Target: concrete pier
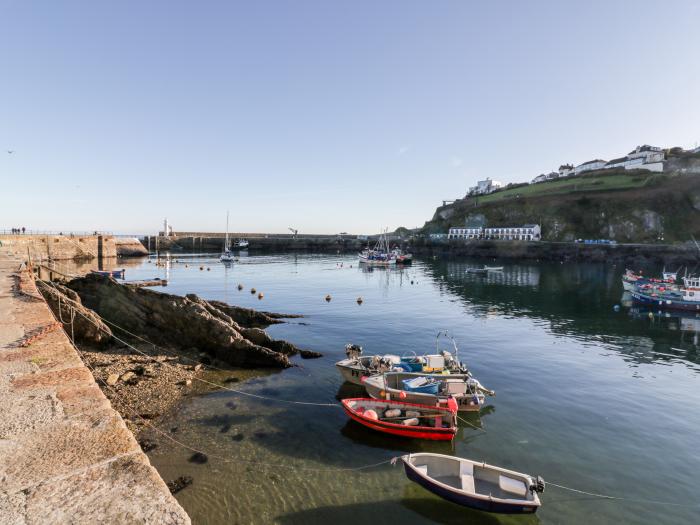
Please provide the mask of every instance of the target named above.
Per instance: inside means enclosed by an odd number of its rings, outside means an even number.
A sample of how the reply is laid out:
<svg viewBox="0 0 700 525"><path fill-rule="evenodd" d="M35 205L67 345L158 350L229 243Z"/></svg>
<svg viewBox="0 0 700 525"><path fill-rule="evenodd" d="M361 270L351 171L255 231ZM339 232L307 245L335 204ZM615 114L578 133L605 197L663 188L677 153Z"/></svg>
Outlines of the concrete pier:
<svg viewBox="0 0 700 525"><path fill-rule="evenodd" d="M21 260L8 246L0 247L0 415L0 524L108 523L189 524L190 519L171 494L121 418L101 391L63 330L57 326L47 305L38 293L28 272L17 275Z"/></svg>

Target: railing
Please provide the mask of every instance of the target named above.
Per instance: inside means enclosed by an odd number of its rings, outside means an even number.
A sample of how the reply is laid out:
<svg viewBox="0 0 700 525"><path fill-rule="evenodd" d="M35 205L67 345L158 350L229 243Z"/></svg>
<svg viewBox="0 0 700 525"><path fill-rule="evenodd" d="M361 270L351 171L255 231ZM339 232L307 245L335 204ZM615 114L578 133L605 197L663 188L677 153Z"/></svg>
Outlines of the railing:
<svg viewBox="0 0 700 525"><path fill-rule="evenodd" d="M77 237L82 236L93 236L98 235L113 236L112 232L92 230L94 231L60 231L38 230L32 230L28 229L22 230L22 228L10 228L8 229L0 229L0 234L5 235L32 235L37 236L56 235Z"/></svg>

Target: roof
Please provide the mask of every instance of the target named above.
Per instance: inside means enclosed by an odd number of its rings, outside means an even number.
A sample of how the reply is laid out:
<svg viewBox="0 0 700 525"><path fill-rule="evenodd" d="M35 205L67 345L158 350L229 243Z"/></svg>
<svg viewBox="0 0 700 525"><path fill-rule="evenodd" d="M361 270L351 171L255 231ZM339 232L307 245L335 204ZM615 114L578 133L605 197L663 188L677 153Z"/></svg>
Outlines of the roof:
<svg viewBox="0 0 700 525"><path fill-rule="evenodd" d="M561 165L559 168L559 170L566 169L573 169L573 165L569 164L564 164L566 165Z"/></svg>
<svg viewBox="0 0 700 525"><path fill-rule="evenodd" d="M613 159L607 162L608 165L612 164L616 164L622 162L624 162L628 160L628 157L626 156L624 157Z"/></svg>
<svg viewBox="0 0 700 525"><path fill-rule="evenodd" d="M606 162L605 160L601 159L593 159L595 160L588 161L581 164L578 166L584 166L590 164L602 162Z"/></svg>
<svg viewBox="0 0 700 525"><path fill-rule="evenodd" d="M533 228L539 226L535 224L526 224L521 227L526 228Z"/></svg>
<svg viewBox="0 0 700 525"><path fill-rule="evenodd" d="M646 144L641 146L640 146L628 154L630 154L646 151L655 151L659 149L661 149L660 148L649 146L651 145Z"/></svg>

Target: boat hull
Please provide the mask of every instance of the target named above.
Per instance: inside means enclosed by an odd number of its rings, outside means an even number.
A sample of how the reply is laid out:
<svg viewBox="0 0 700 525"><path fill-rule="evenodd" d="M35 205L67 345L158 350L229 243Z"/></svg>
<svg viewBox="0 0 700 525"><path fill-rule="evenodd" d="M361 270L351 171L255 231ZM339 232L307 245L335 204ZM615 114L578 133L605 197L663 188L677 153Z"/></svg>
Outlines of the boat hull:
<svg viewBox="0 0 700 525"><path fill-rule="evenodd" d="M462 506L493 513L512 514L534 514L537 510L539 505L528 505L521 503L504 503L476 497L437 484L419 474L408 462L404 461L404 466L406 475L409 479L436 495L442 498Z"/></svg>
<svg viewBox="0 0 700 525"><path fill-rule="evenodd" d="M394 401L402 401L410 403L431 406L446 406L449 397L445 395L436 394L429 394L397 389L385 386L382 376L373 376L368 380L364 381L363 384L367 392L372 398L389 400ZM474 399L474 393L462 396L454 396L460 412L478 412L483 404L484 400L483 395L476 395L477 402Z"/></svg>
<svg viewBox="0 0 700 525"><path fill-rule="evenodd" d="M360 386L364 386L363 378L368 377L371 373L360 364L352 364L341 362L336 363L336 366L345 381Z"/></svg>
<svg viewBox="0 0 700 525"><path fill-rule="evenodd" d="M685 301L678 299L672 299L661 297L653 297L642 293L638 290L633 290L631 294L633 302L664 310L674 310L700 312L700 302L695 302Z"/></svg>
<svg viewBox="0 0 700 525"><path fill-rule="evenodd" d="M342 401L343 408L348 416L355 421L370 429L384 433L412 439L420 439L440 441L451 441L457 433L457 428L453 426L446 428L437 428L421 426L409 426L389 423L364 417L351 409L347 404L352 401L363 401L358 397L357 399L348 399ZM439 409L405 402L387 402L393 408L415 409L430 410L434 412ZM446 419L452 418L452 414L447 409L440 409ZM377 402L373 399L369 401Z"/></svg>

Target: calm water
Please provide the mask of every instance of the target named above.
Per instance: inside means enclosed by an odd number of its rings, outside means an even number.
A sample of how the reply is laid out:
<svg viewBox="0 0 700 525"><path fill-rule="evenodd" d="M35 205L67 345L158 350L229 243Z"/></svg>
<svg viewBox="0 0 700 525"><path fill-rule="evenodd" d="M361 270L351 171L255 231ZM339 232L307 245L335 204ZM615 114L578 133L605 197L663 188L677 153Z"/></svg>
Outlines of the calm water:
<svg viewBox="0 0 700 525"><path fill-rule="evenodd" d="M466 268L481 263L467 260L418 260L409 269L362 271L352 256L248 256L228 269L207 256L182 257L167 270L145 262L127 270L127 278L168 277L170 294L196 293L205 298L274 311L306 314L306 318L269 328L270 335L325 354L320 360L299 360L300 367L264 375L232 386L279 399L330 402L353 389L341 390L341 379L333 364L343 357L346 342L361 344L367 353L423 353L434 349L436 331L448 328L460 344L460 355L483 384L498 391L480 415L469 420L486 432L463 427L453 444L423 443L382 436L348 421L341 409L278 404L222 391L188 399L163 425L179 440L216 456L203 466L187 462L191 452L155 437L161 445L148 455L166 480L189 474L195 483L176 496L195 523L355 524L364 519L373 523L696 523L696 509L595 499L548 487L537 516L506 517L467 510L445 502L408 481L400 467L383 466L362 472L316 471L311 469L348 468L375 463L409 451L431 451L458 455L545 477L549 481L588 491L632 498L698 503L697 479L700 466L700 371L697 342L698 319L658 318L613 307L621 302L620 268L602 265L506 264L504 272L486 277L465 274ZM262 302L248 292L251 286L266 294ZM199 264L212 268L201 272Z"/></svg>

